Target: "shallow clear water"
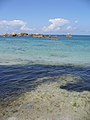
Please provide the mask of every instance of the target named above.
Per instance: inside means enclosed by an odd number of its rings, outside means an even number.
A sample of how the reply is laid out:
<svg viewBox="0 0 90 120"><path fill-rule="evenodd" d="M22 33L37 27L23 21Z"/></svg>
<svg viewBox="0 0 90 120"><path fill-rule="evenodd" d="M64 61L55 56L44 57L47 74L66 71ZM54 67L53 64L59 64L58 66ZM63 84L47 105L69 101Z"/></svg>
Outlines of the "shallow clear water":
<svg viewBox="0 0 90 120"><path fill-rule="evenodd" d="M57 40L40 39L29 37L16 37L0 38L0 65L9 65L26 64L35 64L52 65L63 65L67 64L75 65L90 66L90 36L73 36L72 39L66 39L65 36L59 36L60 40L55 41Z"/></svg>

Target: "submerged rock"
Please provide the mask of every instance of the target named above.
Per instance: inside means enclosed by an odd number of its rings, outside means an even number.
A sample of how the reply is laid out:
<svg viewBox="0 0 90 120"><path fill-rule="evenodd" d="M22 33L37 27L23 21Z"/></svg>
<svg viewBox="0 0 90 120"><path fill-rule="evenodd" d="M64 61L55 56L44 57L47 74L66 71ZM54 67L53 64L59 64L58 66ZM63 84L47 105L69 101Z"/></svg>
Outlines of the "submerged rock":
<svg viewBox="0 0 90 120"><path fill-rule="evenodd" d="M28 92L23 95L17 100L13 103L11 104L14 104L16 106L20 104L20 107L16 113L12 114L12 117L10 117L6 120L14 120L11 118L14 118L16 120L89 120L90 116L90 93L88 91L82 92L74 92L76 91L71 92L60 88L60 87L62 84L61 80L67 79L65 81L65 82L68 81L69 83L69 79L63 77L61 78L57 78L59 79L55 82L52 82L40 85L39 85L35 91ZM73 81L73 78L68 77L70 78L70 81ZM76 79L75 77L74 80Z"/></svg>

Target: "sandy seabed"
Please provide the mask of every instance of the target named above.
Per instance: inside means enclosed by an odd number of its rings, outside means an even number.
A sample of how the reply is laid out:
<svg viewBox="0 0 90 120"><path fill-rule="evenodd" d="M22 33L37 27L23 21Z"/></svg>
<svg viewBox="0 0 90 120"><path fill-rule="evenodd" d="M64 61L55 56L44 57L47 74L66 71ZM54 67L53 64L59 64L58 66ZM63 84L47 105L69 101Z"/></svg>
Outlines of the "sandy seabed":
<svg viewBox="0 0 90 120"><path fill-rule="evenodd" d="M40 85L34 90L30 92L27 92L22 95L17 99L9 104L9 106L5 109L0 110L0 116L1 116L0 120L90 120L90 92L88 91L79 92L75 91L71 91L59 88L63 85L63 86L68 83L77 83L80 79L80 78L73 76L68 76L70 75L66 76L56 77L57 80L53 82L50 82L44 83ZM53 77L48 78L46 77L42 79L48 80L46 79L50 79Z"/></svg>

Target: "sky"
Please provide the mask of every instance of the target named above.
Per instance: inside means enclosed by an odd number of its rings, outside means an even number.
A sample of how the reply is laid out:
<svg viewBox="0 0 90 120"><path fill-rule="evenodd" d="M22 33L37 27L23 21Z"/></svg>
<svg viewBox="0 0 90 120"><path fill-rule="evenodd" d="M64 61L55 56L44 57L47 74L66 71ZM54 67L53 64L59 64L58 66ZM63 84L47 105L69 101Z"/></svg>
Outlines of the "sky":
<svg viewBox="0 0 90 120"><path fill-rule="evenodd" d="M88 34L89 36L90 32L90 0L0 0L0 34L11 33L15 32L18 33L22 32L33 33L52 34Z"/></svg>

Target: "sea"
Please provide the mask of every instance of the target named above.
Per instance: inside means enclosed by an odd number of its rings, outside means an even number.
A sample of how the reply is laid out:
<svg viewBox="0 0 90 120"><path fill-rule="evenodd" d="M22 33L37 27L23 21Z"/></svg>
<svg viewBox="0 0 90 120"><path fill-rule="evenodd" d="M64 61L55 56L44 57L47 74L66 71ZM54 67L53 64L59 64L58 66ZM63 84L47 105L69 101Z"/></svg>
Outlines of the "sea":
<svg viewBox="0 0 90 120"><path fill-rule="evenodd" d="M73 92L73 91L81 93L84 91L86 91L90 92L90 36L88 35L73 35L72 38L68 38L67 39L65 35L58 35L56 36L60 39L56 40L45 38L34 38L30 36L24 37L0 37L0 104L5 107L5 104L1 104L2 102L11 101L15 100L17 97L26 92L32 91L32 90L36 89L37 86L43 83L54 81L54 78L62 76L74 76L80 78L81 81L84 81L82 82L78 82L74 84L68 84L64 86L60 87L63 89ZM47 79L44 78L50 78L50 81Z"/></svg>

